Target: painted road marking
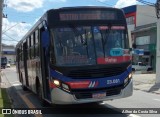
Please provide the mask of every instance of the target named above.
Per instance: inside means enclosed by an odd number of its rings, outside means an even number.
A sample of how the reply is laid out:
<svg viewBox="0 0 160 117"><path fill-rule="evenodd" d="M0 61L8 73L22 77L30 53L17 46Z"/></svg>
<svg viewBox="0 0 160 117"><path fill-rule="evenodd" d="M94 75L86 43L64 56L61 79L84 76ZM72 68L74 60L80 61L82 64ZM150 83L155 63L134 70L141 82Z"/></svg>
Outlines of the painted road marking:
<svg viewBox="0 0 160 117"><path fill-rule="evenodd" d="M32 93L29 93L25 95L22 95L19 91L18 93L21 98L22 98L26 105L30 108L35 108L36 110L36 108L32 103L26 96ZM35 115L35 117L42 117L44 116L37 114L39 115Z"/></svg>
<svg viewBox="0 0 160 117"><path fill-rule="evenodd" d="M12 86L20 86L22 84L18 83L14 83L16 84L12 84Z"/></svg>
<svg viewBox="0 0 160 117"><path fill-rule="evenodd" d="M141 116L133 114L128 115L130 116L126 116L129 117L141 117Z"/></svg>
<svg viewBox="0 0 160 117"><path fill-rule="evenodd" d="M159 101L160 101L160 99L154 99L152 100Z"/></svg>

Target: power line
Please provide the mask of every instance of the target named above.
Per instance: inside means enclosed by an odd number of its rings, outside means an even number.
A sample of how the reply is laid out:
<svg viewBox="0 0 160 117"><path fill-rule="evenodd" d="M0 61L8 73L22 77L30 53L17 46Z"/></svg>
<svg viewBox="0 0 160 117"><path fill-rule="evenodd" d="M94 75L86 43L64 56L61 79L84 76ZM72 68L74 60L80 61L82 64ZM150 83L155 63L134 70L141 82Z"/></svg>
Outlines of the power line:
<svg viewBox="0 0 160 117"><path fill-rule="evenodd" d="M8 37L14 41L15 41L19 42L17 40L11 37L6 34L3 34Z"/></svg>
<svg viewBox="0 0 160 117"><path fill-rule="evenodd" d="M19 42L15 40L4 39L1 40L8 41L10 41Z"/></svg>
<svg viewBox="0 0 160 117"><path fill-rule="evenodd" d="M146 5L152 6L155 7L155 4L147 1L141 0L135 0Z"/></svg>
<svg viewBox="0 0 160 117"><path fill-rule="evenodd" d="M20 23L15 23L17 24L13 25L6 30L5 30L1 33L3 34L12 28L16 26L21 23L26 23L24 22L18 22Z"/></svg>

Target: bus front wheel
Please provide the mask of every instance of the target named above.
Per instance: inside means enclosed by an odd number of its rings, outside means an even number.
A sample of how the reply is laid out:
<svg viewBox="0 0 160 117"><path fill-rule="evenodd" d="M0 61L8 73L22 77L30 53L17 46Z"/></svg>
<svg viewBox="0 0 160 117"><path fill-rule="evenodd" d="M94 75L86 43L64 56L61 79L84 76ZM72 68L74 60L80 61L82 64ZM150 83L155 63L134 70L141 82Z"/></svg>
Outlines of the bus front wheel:
<svg viewBox="0 0 160 117"><path fill-rule="evenodd" d="M41 86L39 82L37 82L37 94L39 98L41 106L45 107L46 106L46 102L45 101L42 97L42 90Z"/></svg>

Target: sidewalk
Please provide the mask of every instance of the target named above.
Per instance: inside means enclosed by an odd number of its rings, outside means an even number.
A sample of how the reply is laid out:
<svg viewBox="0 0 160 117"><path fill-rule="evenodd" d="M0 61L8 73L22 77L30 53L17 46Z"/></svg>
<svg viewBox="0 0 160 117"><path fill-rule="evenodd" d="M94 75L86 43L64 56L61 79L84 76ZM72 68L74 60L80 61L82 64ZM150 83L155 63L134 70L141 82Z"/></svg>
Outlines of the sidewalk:
<svg viewBox="0 0 160 117"><path fill-rule="evenodd" d="M136 90L141 90L147 92L153 93L160 94L160 83L156 84L155 85L156 78L156 74L133 74L134 88Z"/></svg>

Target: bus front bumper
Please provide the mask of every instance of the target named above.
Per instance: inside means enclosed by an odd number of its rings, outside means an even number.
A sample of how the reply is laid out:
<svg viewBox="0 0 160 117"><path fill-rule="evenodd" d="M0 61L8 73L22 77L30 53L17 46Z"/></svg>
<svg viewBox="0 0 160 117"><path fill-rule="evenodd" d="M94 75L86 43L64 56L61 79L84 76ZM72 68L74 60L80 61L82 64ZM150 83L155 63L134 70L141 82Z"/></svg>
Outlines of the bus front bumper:
<svg viewBox="0 0 160 117"><path fill-rule="evenodd" d="M86 103L97 102L110 100L122 98L128 97L132 95L133 93L133 79L131 79L131 80L127 86L123 89L121 90L120 94L117 95L107 96L103 98L99 99L92 98L82 99L76 99L76 97L75 96L64 91L58 88L54 88L51 93L51 100L53 104L73 104Z"/></svg>

